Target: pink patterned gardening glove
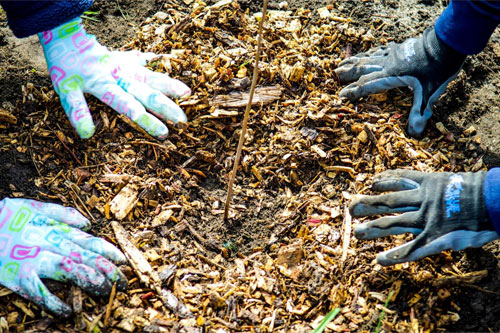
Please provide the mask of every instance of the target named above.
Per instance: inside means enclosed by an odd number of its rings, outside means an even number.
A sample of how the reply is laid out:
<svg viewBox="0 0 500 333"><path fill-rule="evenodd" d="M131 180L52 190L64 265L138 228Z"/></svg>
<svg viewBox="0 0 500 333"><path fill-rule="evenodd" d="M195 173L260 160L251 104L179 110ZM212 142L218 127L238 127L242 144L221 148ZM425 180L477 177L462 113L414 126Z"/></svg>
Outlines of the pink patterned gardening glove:
<svg viewBox="0 0 500 333"><path fill-rule="evenodd" d="M73 283L88 292L97 295L109 294L113 283L117 281L117 287L122 290L127 288L127 280L123 274L109 259L117 263L126 263L125 257L117 248L103 239L94 237L80 230L89 226L89 221L74 209L55 204L38 202L33 200L6 198L0 201L0 284L46 309L58 315L69 316L72 312L71 308L50 292L41 280L41 278Z"/></svg>
<svg viewBox="0 0 500 333"><path fill-rule="evenodd" d="M150 71L143 66L156 55L152 53L143 53L136 51L121 52L117 51L112 52L98 43L94 36L87 34L84 29L80 18L76 18L52 30L39 33L39 38L43 48L53 85L60 98L61 103L69 119L81 138L89 138L95 133L95 127L83 93L89 93L95 96L121 114L125 115L150 134L155 137L162 139L168 135L168 130L163 121L169 120L175 123L188 121L185 114L177 104L165 95L177 98L190 94L190 90L183 82L171 78L164 74Z"/></svg>

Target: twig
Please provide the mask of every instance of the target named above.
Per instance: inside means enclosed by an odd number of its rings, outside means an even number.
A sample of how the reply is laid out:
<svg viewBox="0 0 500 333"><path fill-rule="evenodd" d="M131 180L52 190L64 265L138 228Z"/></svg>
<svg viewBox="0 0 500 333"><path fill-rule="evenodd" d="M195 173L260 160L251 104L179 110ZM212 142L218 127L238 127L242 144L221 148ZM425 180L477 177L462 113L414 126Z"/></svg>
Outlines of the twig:
<svg viewBox="0 0 500 333"><path fill-rule="evenodd" d="M200 254L198 254L197 257L204 261L210 265L215 266L220 269L224 271L227 269L223 266L208 258Z"/></svg>
<svg viewBox="0 0 500 333"><path fill-rule="evenodd" d="M31 134L29 135L30 145L29 150L33 165L34 165L37 172L40 177L42 176L39 169L37 164L34 158L33 147L32 136Z"/></svg>
<svg viewBox="0 0 500 333"><path fill-rule="evenodd" d="M78 158L76 155L66 144L57 134L45 121L43 121L45 125L57 138L61 143L65 149L69 152L74 159L75 159L79 166L83 166L83 164Z"/></svg>
<svg viewBox="0 0 500 333"><path fill-rule="evenodd" d="M224 222L227 222L228 218L229 211L229 207L233 193L233 187L239 163L241 157L241 153L246 134L247 126L253 98L258 77L258 71L261 52L263 30L263 26L266 18L268 0L264 0L262 14L262 18L259 24L258 34L259 34L254 68L252 81L250 93L248 103L245 112L241 132L237 149L236 157L231 175L229 184L227 197L224 210Z"/></svg>
<svg viewBox="0 0 500 333"><path fill-rule="evenodd" d="M184 220L176 225L176 230L178 231L182 231L186 230L192 235L194 239L204 246L205 248L215 252L218 253L222 252L222 248L214 241L201 236L192 225L185 220Z"/></svg>
<svg viewBox="0 0 500 333"><path fill-rule="evenodd" d="M500 294L500 292L497 292L483 288L480 287L475 285L469 284L464 284L465 287L469 287L470 288L475 289L482 292L499 296Z"/></svg>
<svg viewBox="0 0 500 333"><path fill-rule="evenodd" d="M64 183L73 193L78 200L85 211L92 220L94 222L96 222L96 220L87 207L85 203L78 193L75 189L74 187L76 187L78 188L76 184L73 183L68 180L65 180Z"/></svg>
<svg viewBox="0 0 500 333"><path fill-rule="evenodd" d="M116 293L116 282L115 282L112 287L108 303L104 319L103 323L105 327L107 326L108 322L111 312L112 306Z"/></svg>

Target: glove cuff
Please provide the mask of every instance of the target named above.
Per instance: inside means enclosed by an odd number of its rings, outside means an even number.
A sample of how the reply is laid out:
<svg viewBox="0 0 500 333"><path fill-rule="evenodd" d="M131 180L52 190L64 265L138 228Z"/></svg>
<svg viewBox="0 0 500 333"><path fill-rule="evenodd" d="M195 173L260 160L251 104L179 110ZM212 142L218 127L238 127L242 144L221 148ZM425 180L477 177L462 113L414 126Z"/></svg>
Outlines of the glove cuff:
<svg viewBox="0 0 500 333"><path fill-rule="evenodd" d="M82 54L96 43L95 37L86 33L81 18L77 17L53 29L39 33L38 36L44 50L47 59L56 59L61 56L68 53L68 51L64 45L60 43L54 43L57 41L69 40L67 42L72 44L80 54Z"/></svg>
<svg viewBox="0 0 500 333"><path fill-rule="evenodd" d="M427 51L436 61L452 69L456 72L462 65L466 57L467 56L457 51L450 47L442 41L439 38L435 32L434 28L429 28L424 31L424 44Z"/></svg>
<svg viewBox="0 0 500 333"><path fill-rule="evenodd" d="M489 218L488 215L484 193L484 185L487 173L484 171L460 173L454 175L463 178L463 190L459 198L462 203L464 212L461 214L468 217L464 220L477 220L477 231L484 231L488 230L493 231L494 227ZM445 196L445 200L454 199L448 196L448 191ZM465 227L470 229L470 225Z"/></svg>
<svg viewBox="0 0 500 333"><path fill-rule="evenodd" d="M489 171L486 176L484 182L484 186L483 191L486 204L487 211L491 222L495 228L498 234L500 235L500 172L500 168L494 168Z"/></svg>

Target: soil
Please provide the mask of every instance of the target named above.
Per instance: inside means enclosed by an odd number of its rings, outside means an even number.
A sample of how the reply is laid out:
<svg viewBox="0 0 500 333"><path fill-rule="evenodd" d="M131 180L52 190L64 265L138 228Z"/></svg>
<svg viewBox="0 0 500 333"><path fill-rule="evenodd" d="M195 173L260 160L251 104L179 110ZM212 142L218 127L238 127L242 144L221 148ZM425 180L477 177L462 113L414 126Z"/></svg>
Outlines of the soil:
<svg viewBox="0 0 500 333"><path fill-rule="evenodd" d="M440 122L457 136L473 124L481 141L476 153L489 168L500 166L500 79L499 70L500 60L499 33L497 29L486 49L478 55L468 58L460 75L449 87L435 107L435 112L427 130L436 132L435 123ZM338 1L288 0L288 9L306 8L313 9L332 4L340 16L351 17L355 26L371 29L376 39L400 42L409 37L417 36L437 18L446 5L446 1L432 0ZM470 250L454 255L464 267L474 270L488 270L489 276L473 288L463 288L454 298L461 320L445 329L449 331L475 332L480 331L500 331L500 246L494 241L483 248ZM20 40L14 37L3 20L0 27L0 104L4 109L13 110L20 120L16 128L9 128L14 133L28 132L32 124L22 119L30 110L16 108L23 96L22 90L29 82L38 88L50 86L42 52L36 36ZM239 221L227 227L212 221L199 221L197 214L186 217L194 225L203 224L203 234L219 242L224 240L234 242L242 255L250 254L253 249L266 245L273 229L272 221L276 213L282 210L280 192L273 188L268 188L265 195L276 200L270 204L256 199L234 203L257 208L241 213ZM145 19L168 6L169 1L146 0L142 1L107 1L97 0L92 9L100 13L92 17L98 21L88 20L86 24L88 32L95 34L101 43L112 48L119 48L131 40L138 28ZM19 152L12 145L0 148L0 197L14 196L18 193L40 200L39 192L43 190L35 185L35 179L39 176L29 151ZM208 209L214 201L224 202L226 185L221 183L218 177L209 177L195 190L186 189L186 194L193 200L199 200L203 208ZM241 0L240 4L252 12L261 10L261 1ZM391 307L392 311L401 312L409 310L407 304L396 303ZM270 8L279 8L280 1L271 1ZM77 140L75 151L86 143ZM10 135L5 131L0 131L0 137ZM354 46L353 53L359 50Z"/></svg>

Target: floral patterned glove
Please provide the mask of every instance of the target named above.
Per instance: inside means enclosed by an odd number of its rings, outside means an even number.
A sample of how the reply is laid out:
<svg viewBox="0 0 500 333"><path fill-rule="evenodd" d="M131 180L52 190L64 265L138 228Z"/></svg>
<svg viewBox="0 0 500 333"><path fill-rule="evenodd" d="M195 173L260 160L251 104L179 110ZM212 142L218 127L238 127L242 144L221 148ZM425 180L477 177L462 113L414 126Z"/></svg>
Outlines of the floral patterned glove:
<svg viewBox="0 0 500 333"><path fill-rule="evenodd" d="M102 239L94 237L78 229L89 226L89 221L74 209L65 207L55 204L45 203L24 199L11 199L7 198L0 201L0 284L58 315L69 316L72 312L71 308L50 292L40 279L45 278L60 281L70 281L85 290L96 295L109 294L113 283L117 281L117 288L124 290L127 286L127 280L118 268L112 263L108 259L118 263L126 263L125 257L116 247Z"/></svg>
<svg viewBox="0 0 500 333"><path fill-rule="evenodd" d="M170 78L165 74L153 72L143 67L147 62L157 56L152 53L142 53L137 51L119 52L112 52L98 43L94 36L87 34L84 29L80 18L76 18L52 30L39 33L39 38L43 48L53 86L71 123L82 138L89 138L95 133L95 127L83 93L89 93L95 96L121 114L125 115L153 136L162 139L168 135L168 129L162 121L170 120L175 123L186 122L187 118L179 106L163 94L178 98L191 93L190 89L181 81Z"/></svg>

